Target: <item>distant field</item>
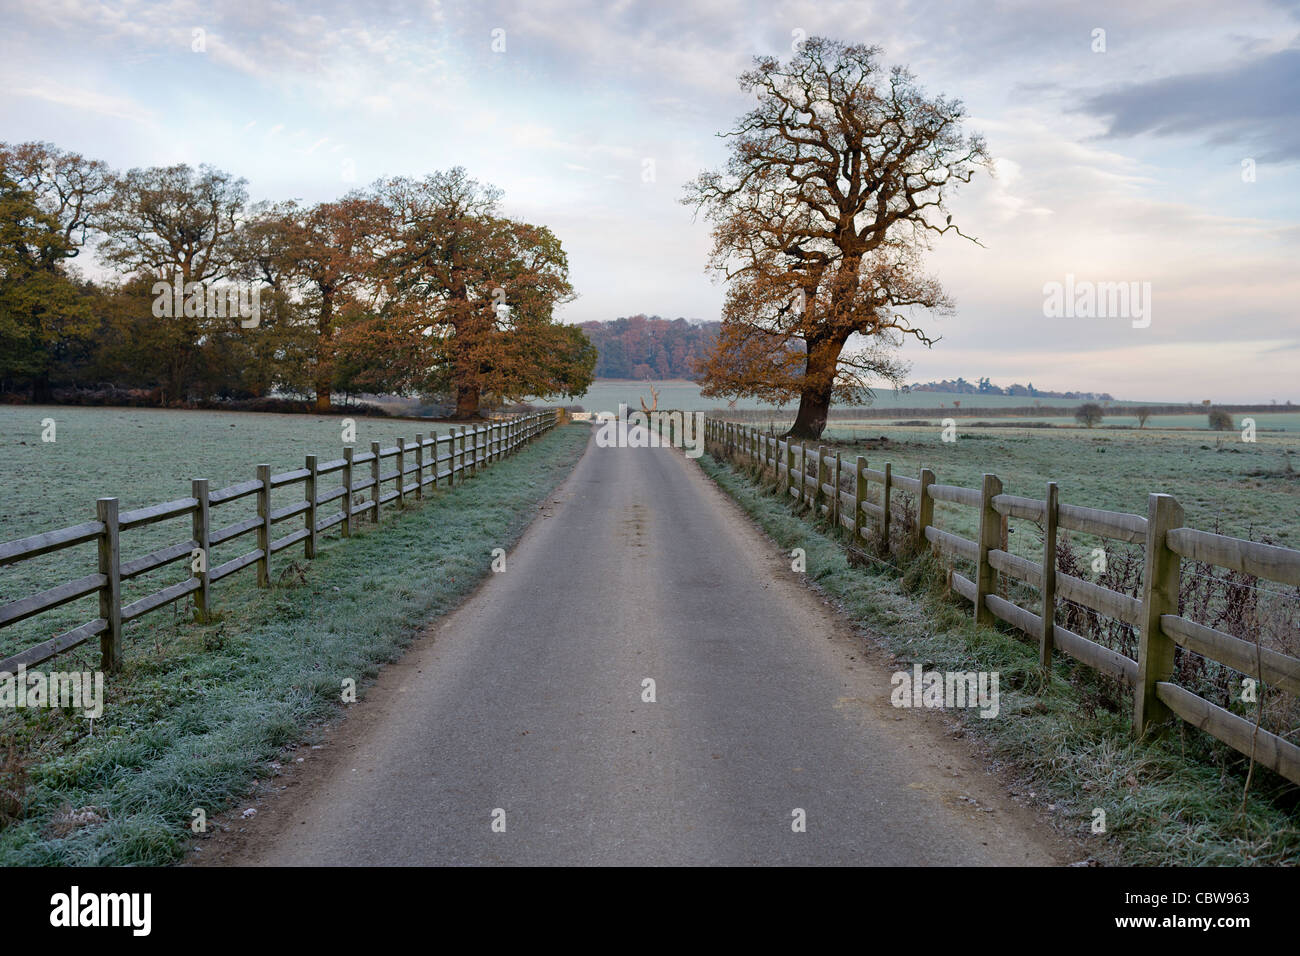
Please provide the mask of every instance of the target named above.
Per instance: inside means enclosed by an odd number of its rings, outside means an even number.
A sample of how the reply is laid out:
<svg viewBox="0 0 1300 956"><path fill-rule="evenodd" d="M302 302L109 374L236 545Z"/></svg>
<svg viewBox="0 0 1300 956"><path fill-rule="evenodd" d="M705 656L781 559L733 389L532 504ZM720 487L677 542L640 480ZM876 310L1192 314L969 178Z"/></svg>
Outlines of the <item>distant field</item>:
<svg viewBox="0 0 1300 956"><path fill-rule="evenodd" d="M906 475L916 475L922 463L935 469L941 482L977 487L984 471L998 474L1009 492L1041 498L1047 480L1057 480L1062 501L1100 508L1146 514L1148 492L1160 491L1175 494L1187 510L1187 522L1196 527L1300 547L1300 476L1291 468L1300 469L1300 409L1253 414L1259 440L1252 444L1240 441L1240 432L1209 431L1206 412L1152 417L1140 431L1135 416L1118 414L1106 415L1101 426L1090 430L1077 425L1072 417L987 417L983 420L1008 423L1000 427L975 428L971 419L956 418L960 441L947 445L940 440L941 402L950 407L955 395L929 392L900 395L888 391L878 394L875 407L933 408L930 427L900 426L890 419L832 420L823 437L828 444L888 436L887 448L865 452L874 467L889 461ZM650 384L660 391L660 408L725 411L727 402L700 396L698 386L688 381L630 382L600 380L577 402L590 411L615 411L620 401L637 410L641 397L650 402ZM965 406L1015 407L1033 403L1023 397L964 395L957 398ZM773 409L769 423L779 433L792 422L794 409ZM974 530L965 509L952 509L953 530L966 535ZM760 409L759 403L740 401L736 409ZM1055 428L1013 427L1041 421ZM1079 404L1065 400L1043 399L1056 406ZM1233 421L1239 429L1244 415L1236 414Z"/></svg>
<svg viewBox="0 0 1300 956"><path fill-rule="evenodd" d="M118 496L121 511L189 496L191 478L207 477L213 490L255 477L255 465L268 462L274 472L302 468L306 454L315 453L324 461L342 456L341 417L172 410L26 406L0 406L0 477L4 489L0 514L0 542L93 520L97 497ZM0 569L0 605L95 571L95 549L92 543ZM97 616L97 600L92 596L0 631L0 657ZM123 559L135 558L188 537L188 518L135 529L122 535ZM357 417L357 448L368 450L372 439L389 446L433 428L423 422ZM186 576L186 566L178 564L123 584L127 601ZM257 513L253 496L215 510L213 519L227 525ZM213 565L251 549L251 538L247 537L213 548ZM273 508L301 499L302 485L273 492ZM54 443L41 442L42 419L53 418L57 424ZM321 480L324 489L337 484L337 475ZM283 567L295 552L286 552Z"/></svg>
<svg viewBox="0 0 1300 956"><path fill-rule="evenodd" d="M1243 418L1254 418L1257 432L1279 432L1300 433L1300 411L1285 412L1233 413L1234 424L1240 429ZM1143 432L1170 431L1192 431L1223 436L1208 429L1207 415L1203 412L1183 415L1160 415L1150 417L1142 428ZM1062 427L1074 428L1079 425L1072 416L991 416L981 416L978 421L1022 426L1028 423L1044 423ZM1115 414L1105 416L1101 424L1092 430L1103 433L1115 428L1138 430L1140 425L1134 415ZM900 424L900 419L879 418L855 420L833 420L833 426L860 426L868 430L881 424ZM940 409L927 419L937 425L943 416ZM968 427L977 420L958 418L958 424Z"/></svg>
<svg viewBox="0 0 1300 956"><path fill-rule="evenodd" d="M1006 493L1042 498L1049 479L1058 483L1061 502L1146 515L1148 492L1173 493L1186 509L1186 524L1202 529L1300 547L1300 423L1293 412L1274 424L1270 415L1257 415L1258 442L1244 443L1237 432L1171 431L1148 427L1143 430L996 428L972 428L958 421L958 442L943 443L939 428L900 427L879 421L857 424L832 423L823 440L851 451L866 439L887 438L884 447L861 451L873 468L890 461L895 471L915 477L922 465L933 469L939 482L977 488L985 471L1001 477ZM941 504L954 523L949 529L965 535L974 532L974 511ZM1032 554L1038 542L1023 542L1034 547L1012 549ZM1287 424L1288 431L1268 430Z"/></svg>
<svg viewBox="0 0 1300 956"><path fill-rule="evenodd" d="M599 380L579 399L553 402L549 404L580 404L590 411L616 411L620 402L638 410L640 398L651 404L650 385L660 392L659 407L686 410L707 410L730 407L727 399L700 396L699 386L692 382L680 380L657 382ZM1020 396L980 395L955 395L931 392L896 393L891 390L881 390L871 404L872 408L905 408L950 406L954 398L964 405L972 407L1018 407L1033 404L1034 399ZM741 409L778 408L750 399L739 399L734 407ZM1044 404L1073 407L1082 401L1062 399L1041 399ZM791 416L796 405L792 404L786 407Z"/></svg>
<svg viewBox="0 0 1300 956"><path fill-rule="evenodd" d="M651 403L650 386L659 390L659 408L689 410L717 410L731 407L726 399L704 397L695 383L679 380L656 382L598 380L578 399L540 403L552 405L580 404L588 411L616 411L620 402L638 410L641 400ZM931 408L937 414L957 401L965 408L1016 408L1034 405L1035 399L1021 396L953 394L930 392L895 393L891 390L884 390L877 393L870 407L874 409L913 408ZM1152 405L1175 404L1167 401L1125 401L1109 403L1117 413L1104 419L1106 424L1137 424L1135 416L1119 414L1118 409ZM793 419L796 404L782 408L763 404L751 399L738 399L734 409L771 409L774 420L788 421ZM1167 416L1151 419L1147 427L1158 424L1176 427L1186 424L1194 427L1205 424L1206 416L1202 410L1191 415ZM1300 430L1300 408L1276 413L1278 418L1289 420L1291 430ZM1037 399L1043 405L1059 407L1075 407L1085 400L1053 399ZM1028 419L1074 424L1072 418L1035 417Z"/></svg>
<svg viewBox="0 0 1300 956"><path fill-rule="evenodd" d="M896 469L914 476L922 463L934 468L941 481L975 487L984 471L997 473L1011 493L1040 497L1047 479L1059 481L1062 501L1145 514L1147 491L1167 491L1183 501L1190 525L1300 547L1300 482L1291 467L1300 468L1300 411L1256 415L1259 442L1242 444L1237 433L1181 430L1205 427L1204 415L1152 419L1145 430L1093 429L975 428L958 419L959 442L942 444L935 414L933 427L901 427L884 420L832 423L825 436L828 444L889 436L886 448L864 452L874 466L890 460ZM309 452L326 459L341 456L340 418L324 416L63 407L0 406L0 474L5 492L0 517L0 542L93 519L96 497L117 496L123 510L188 496L192 477L208 477L214 489L255 477L254 465L267 461L276 472L300 467ZM0 605L94 571L94 546L87 545L0 570ZM0 631L0 656L96 616L94 597ZM188 521L174 521L127 532L123 537L123 558L137 557L187 535ZM434 427L422 422L357 418L358 448L376 439L386 445ZM619 400L639 408L638 395L650 396L642 383L599 383L581 404L592 410L616 409ZM710 407L692 383L658 383L661 407ZM176 566L125 584L128 601L184 576L183 566ZM254 497L220 508L214 516L224 526L256 513ZM213 563L231 559L249 547L247 538L214 548ZM41 421L50 416L57 422L57 442L41 442ZM274 508L294 501L302 489L289 487L272 495ZM954 530L967 534L965 509L953 509ZM783 427L790 416L775 417Z"/></svg>

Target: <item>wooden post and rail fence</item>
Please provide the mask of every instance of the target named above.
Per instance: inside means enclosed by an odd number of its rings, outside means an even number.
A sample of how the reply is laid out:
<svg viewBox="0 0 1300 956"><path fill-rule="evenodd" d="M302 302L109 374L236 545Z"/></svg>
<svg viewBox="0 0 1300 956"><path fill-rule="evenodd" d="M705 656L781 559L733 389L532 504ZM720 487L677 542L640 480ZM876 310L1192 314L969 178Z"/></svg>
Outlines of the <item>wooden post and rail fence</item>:
<svg viewBox="0 0 1300 956"><path fill-rule="evenodd" d="M855 543L876 535L888 548L896 490L915 497L917 518L912 544L967 561L975 568L973 580L952 569L951 588L973 604L976 623L1005 622L1036 640L1045 669L1057 650L1134 688L1133 730L1139 736L1176 717L1194 725L1293 782L1300 783L1300 747L1182 687L1173 681L1175 647L1182 647L1228 667L1278 692L1300 696L1300 660L1179 615L1180 565L1184 560L1225 568L1291 587L1300 587L1300 551L1197 530L1183 526L1183 508L1168 494L1149 494L1147 516L1099 510L1059 502L1056 483L1048 482L1043 500L1004 494L998 477L986 473L979 490L939 483L932 469L921 468L917 479L895 473L887 462L882 470L869 468L861 456L849 464L821 447L815 450L738 423L708 419L704 430L710 452L739 457L772 473L783 492L852 535ZM1140 599L1056 570L1055 553L1059 528L1143 546L1145 557ZM1139 637L1137 661L1056 624L1055 609L1062 599L1134 627ZM1008 552L1004 530L1008 517L1037 522L1045 532L1042 561L1032 561ZM979 531L973 541L935 526L935 501L976 509ZM1039 593L1037 614L999 594L1000 574L1028 585ZM868 500L869 484L881 485L880 503ZM851 491L840 486L842 468L852 473Z"/></svg>
<svg viewBox="0 0 1300 956"><path fill-rule="evenodd" d="M251 566L256 566L258 587L270 587L272 556L301 542L306 560L315 558L320 534L337 526L345 538L351 535L361 514L378 524L383 506L422 499L426 488L459 484L464 476L503 458L556 425L557 412L550 410L473 427L451 427L447 435L417 435L413 444L401 439L395 447L383 448L376 441L365 454L345 446L341 459L320 463L315 455L307 455L304 468L274 475L267 464L257 465L255 479L211 491L208 479L193 479L190 497L122 512L117 498L99 498L93 521L0 544L0 568L92 542L98 546L97 572L0 606L0 629L82 598L98 593L99 617L0 661L0 672L13 673L20 667L31 667L99 637L103 670L117 670L123 662L123 625L191 594L200 620L212 610L212 585ZM190 517L190 538L130 560L121 559L122 533L159 522ZM191 576L124 605L121 583L182 561L190 563ZM257 515L224 527L214 528L213 509L256 495ZM211 548L255 532L256 548L217 566L208 566ZM303 501L272 509L271 491L300 484L304 490ZM301 515L304 526L276 539L273 526ZM340 485L327 491L319 487L319 479L338 474ZM368 492L370 497L358 511L352 496ZM370 465L366 479L356 480L359 466ZM320 510L337 502L326 515Z"/></svg>

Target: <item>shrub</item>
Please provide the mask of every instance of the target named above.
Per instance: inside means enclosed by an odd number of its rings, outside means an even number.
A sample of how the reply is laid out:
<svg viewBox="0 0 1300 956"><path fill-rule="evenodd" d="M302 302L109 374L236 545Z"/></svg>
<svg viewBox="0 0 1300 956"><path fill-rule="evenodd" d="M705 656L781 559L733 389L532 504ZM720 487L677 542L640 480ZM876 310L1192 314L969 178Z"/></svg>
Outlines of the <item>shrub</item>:
<svg viewBox="0 0 1300 956"><path fill-rule="evenodd" d="M1210 409L1208 416L1209 427L1214 430L1231 430L1235 427L1231 414L1222 409Z"/></svg>
<svg viewBox="0 0 1300 956"><path fill-rule="evenodd" d="M1076 421L1091 428L1100 423L1103 418L1103 409L1099 404L1093 403L1086 403L1079 406L1076 410L1074 416Z"/></svg>

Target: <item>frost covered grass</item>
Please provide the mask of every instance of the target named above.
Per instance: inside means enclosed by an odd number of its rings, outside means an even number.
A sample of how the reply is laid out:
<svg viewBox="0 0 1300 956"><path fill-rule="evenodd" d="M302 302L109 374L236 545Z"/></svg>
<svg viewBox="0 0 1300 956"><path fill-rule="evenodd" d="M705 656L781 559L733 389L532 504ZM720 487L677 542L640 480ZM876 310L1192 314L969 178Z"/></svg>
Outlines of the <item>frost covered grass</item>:
<svg viewBox="0 0 1300 956"><path fill-rule="evenodd" d="M285 745L310 737L313 727L340 715L342 680L354 678L362 690L385 663L395 660L430 620L451 610L489 570L492 548L510 548L557 485L566 477L591 437L589 427L563 426L452 490L442 490L377 526L367 525L350 539L324 538L316 560L308 563L285 553L272 562L274 587L259 591L252 575L236 576L216 594L216 619L202 626L164 612L146 618L127 635L124 671L106 682L104 717L89 731L85 719L57 710L16 710L0 715L0 790L19 788L23 809L0 833L0 865L99 865L162 864L175 861L187 845L192 808L203 807L210 819L270 771L268 764ZM60 669L78 669L71 656L58 659ZM260 449L251 443L242 447L243 462Z"/></svg>
<svg viewBox="0 0 1300 956"><path fill-rule="evenodd" d="M189 497L192 478L208 478L212 491L256 477L256 464L269 463L273 473L302 468L307 454L317 454L321 462L342 457L341 416L121 408L89 408L62 406L0 406L0 473L5 485L5 506L0 511L0 542L93 521L97 497L118 497L121 511ZM96 546L92 542L0 568L0 604L8 603L96 571ZM0 658L98 617L98 598L93 595L0 630ZM357 452L367 451L372 440L386 447L437 428L444 435L448 426L426 422L360 417L355 419ZM187 517L130 530L121 536L123 561L189 538L191 520ZM179 564L123 583L123 596L129 602L186 577L189 569ZM251 496L213 510L214 529L255 515L256 501ZM213 567L250 549L250 537L215 546L210 556ZM303 496L301 484L275 490L272 507L279 507ZM218 597L250 571L216 585ZM53 442L42 441L46 419L54 419ZM322 493L337 485L338 475L321 479Z"/></svg>
<svg viewBox="0 0 1300 956"><path fill-rule="evenodd" d="M706 474L735 499L783 549L805 548L807 574L874 642L895 656L901 671L919 662L926 671L999 671L1002 708L997 719L963 718L963 731L982 740L1019 795L1048 809L1058 827L1081 840L1097 861L1135 865L1294 865L1300 862L1300 790L1267 771L1256 770L1245 812L1240 812L1246 773L1246 758L1182 722L1153 741L1134 741L1128 707L1115 707L1113 691L1096 673L1058 653L1050 682L1044 681L1038 667L1036 646L1001 629L974 626L968 603L945 593L938 563L927 556L852 561L840 538L798 512L785 496L774 496L748 472L706 456L698 459ZM1092 832L1095 808L1106 811L1106 833Z"/></svg>

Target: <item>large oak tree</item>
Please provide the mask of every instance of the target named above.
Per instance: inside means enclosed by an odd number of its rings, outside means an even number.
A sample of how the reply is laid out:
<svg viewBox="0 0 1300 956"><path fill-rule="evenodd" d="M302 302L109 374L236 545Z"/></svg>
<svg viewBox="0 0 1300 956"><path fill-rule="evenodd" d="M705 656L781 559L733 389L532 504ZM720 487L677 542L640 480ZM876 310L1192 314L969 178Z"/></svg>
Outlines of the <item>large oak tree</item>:
<svg viewBox="0 0 1300 956"><path fill-rule="evenodd" d="M246 181L206 165L197 170L181 165L130 170L116 182L110 197L100 204L98 225L104 234L103 249L106 259L128 271L168 282L207 283L233 276L238 269L235 239L247 202ZM209 318L181 313L157 323L157 345L164 353L166 395L170 400L183 401L194 388L203 342L209 327Z"/></svg>
<svg viewBox="0 0 1300 956"><path fill-rule="evenodd" d="M792 437L817 438L824 428L832 399L858 403L869 398L871 381L899 382L906 368L896 351L909 336L929 346L935 340L912 322L915 309L950 311L952 305L937 281L923 272L920 259L932 236L959 231L945 205L952 190L989 162L983 139L960 129L965 113L959 101L927 96L906 69L882 70L879 48L810 37L786 64L765 56L740 77L741 87L759 102L729 133L730 155L724 171L704 171L689 187L685 200L712 221L714 241L709 268L728 282L720 336L701 373L704 394L753 397L778 402L800 399Z"/></svg>
<svg viewBox="0 0 1300 956"><path fill-rule="evenodd" d="M6 276L7 322L27 327L26 335L8 337L8 360L2 364L12 373L23 367L35 402L51 400L51 372L69 353L85 348L94 326L84 294L71 295L75 277L68 274L68 265L83 250L97 205L111 190L114 176L106 164L41 141L16 144L0 143L0 176L4 177L5 212L0 224L11 241L24 234L18 245L28 243L35 256ZM27 305L17 306L15 296L27 299ZM17 275L23 274L20 296ZM9 252L19 247L6 242ZM35 216L24 211L29 204Z"/></svg>
<svg viewBox="0 0 1300 956"><path fill-rule="evenodd" d="M398 178L378 186L394 222L393 246L384 264L382 305L373 319L350 324L345 332L356 384L375 390L413 390L454 395L458 419L476 417L485 398L501 402L532 396L581 394L591 382L596 352L580 329L555 322L554 307L573 298L566 253L551 230L507 217L499 212L500 191L471 179L461 167L417 180Z"/></svg>
<svg viewBox="0 0 1300 956"><path fill-rule="evenodd" d="M47 382L50 366L69 341L87 335L94 326L86 300L60 265L68 256L68 241L56 216L41 209L36 194L22 186L0 165L0 382L24 380L36 383ZM38 386L32 386L35 400L46 399Z"/></svg>

